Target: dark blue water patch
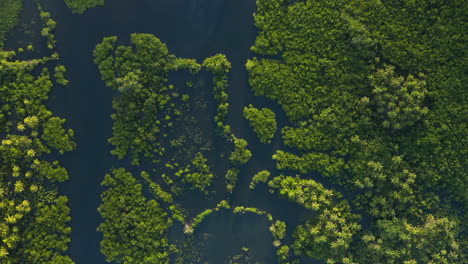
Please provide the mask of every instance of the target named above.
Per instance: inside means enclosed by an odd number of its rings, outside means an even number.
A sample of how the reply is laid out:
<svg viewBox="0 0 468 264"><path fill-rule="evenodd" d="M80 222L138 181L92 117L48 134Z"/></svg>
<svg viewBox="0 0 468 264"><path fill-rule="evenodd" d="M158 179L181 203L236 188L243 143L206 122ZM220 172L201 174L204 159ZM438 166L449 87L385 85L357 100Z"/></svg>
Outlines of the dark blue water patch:
<svg viewBox="0 0 468 264"><path fill-rule="evenodd" d="M310 213L299 206L270 194L264 185L259 184L254 192L247 187L253 175L264 168L270 170L275 177L278 173L270 156L283 145L278 133L273 144L267 145L260 143L242 115L243 107L251 103L258 107L266 106L280 112L279 107L271 101L255 97L248 84L248 74L244 66L246 61L255 55L250 51L257 33L252 15L256 8L254 0L107 0L105 6L90 9L83 15L73 15L62 0L42 0L44 9L51 12L53 19L57 21L56 35L58 51L61 56L60 63L66 65L69 87L55 87L48 105L57 115L68 119L67 126L74 129L76 133L77 149L61 157L61 161L70 173L70 181L62 186L62 192L70 198L72 221L72 238L70 254L77 264L104 264L104 257L99 251L99 245L102 235L95 230L102 221L96 209L100 203L100 195L103 190L100 185L104 175L114 168L128 165L128 161L119 161L110 155L111 146L106 142L112 135L111 104L114 92L104 85L92 56L95 46L106 36L118 36L120 44L129 44L129 35L133 33L152 33L166 43L171 53L179 57L194 58L201 62L207 57L223 52L232 63L228 90L230 107L227 121L236 136L247 139L254 156L250 162L242 167L237 187L230 198L232 205L256 207L272 214L274 218L286 221L289 238L296 226L310 217ZM229 257L238 254L244 246L252 250L252 256L260 263L277 263L272 237L268 230L269 224L264 216L250 215L237 216L228 211L210 215L199 227L198 234L207 234L204 259L211 264L225 263ZM228 167L228 153L223 157L216 153L207 155L218 179L214 185L217 195L209 200L187 194L181 202L193 215L205 208L209 208L226 197L223 177ZM212 134L213 115L198 116L207 135L213 138L214 149L224 149L227 142ZM180 226L175 225L170 235L172 241L184 240ZM34 12L34 0L26 0L25 12ZM279 125L283 126L288 122L283 114L278 114ZM27 36L17 35L16 41L24 40ZM204 93L207 99L212 101L212 94ZM27 23L27 17L23 16L23 23ZM39 52L48 53L40 47ZM133 167L136 173L142 170ZM39 41L38 47L45 44Z"/></svg>
<svg viewBox="0 0 468 264"><path fill-rule="evenodd" d="M269 223L265 216L261 216L249 213L242 215L236 215L227 210L222 210L207 217L203 223L197 228L196 232L207 235L205 258L208 263L228 263L229 258L239 253L244 248L248 248L252 253L252 263L277 263L275 255L276 250L272 244L274 239L268 229Z"/></svg>

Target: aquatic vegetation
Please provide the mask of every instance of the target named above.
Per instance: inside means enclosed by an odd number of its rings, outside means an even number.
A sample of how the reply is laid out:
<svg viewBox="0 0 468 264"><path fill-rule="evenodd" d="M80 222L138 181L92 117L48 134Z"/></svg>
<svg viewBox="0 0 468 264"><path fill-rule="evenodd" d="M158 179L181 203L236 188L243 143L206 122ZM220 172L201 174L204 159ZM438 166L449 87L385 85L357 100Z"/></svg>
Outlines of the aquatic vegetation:
<svg viewBox="0 0 468 264"><path fill-rule="evenodd" d="M286 232L286 226L285 222L278 220L271 225L269 229L270 231L273 235L275 240L281 240L285 238Z"/></svg>
<svg viewBox="0 0 468 264"><path fill-rule="evenodd" d="M234 150L231 154L229 158L229 159L233 165L242 165L248 162L252 156L251 152L247 148L248 144L246 140L234 137L233 140L234 146Z"/></svg>
<svg viewBox="0 0 468 264"><path fill-rule="evenodd" d="M73 150L76 146L72 139L74 135L74 131L69 128L67 132L63 127L66 121L67 120L57 117L52 117L44 123L42 138L46 144L53 148L58 150L62 154L65 152Z"/></svg>
<svg viewBox="0 0 468 264"><path fill-rule="evenodd" d="M210 171L210 167L206 164L207 160L200 151L198 152L190 164L184 169L177 172L175 176L182 177L182 182L190 184L193 188L198 189L206 194L209 187L214 176Z"/></svg>
<svg viewBox="0 0 468 264"><path fill-rule="evenodd" d="M229 257L227 263L229 264L248 263L254 263L254 253L251 249L246 247L242 247L241 251L237 254Z"/></svg>
<svg viewBox="0 0 468 264"><path fill-rule="evenodd" d="M50 13L42 11L40 4L38 4L39 9L41 10L40 13L40 17L43 24L44 25L42 31L41 30L41 35L47 39L47 46L50 50L54 49L56 45L56 41L54 32L56 28L56 23L51 17Z"/></svg>
<svg viewBox="0 0 468 264"><path fill-rule="evenodd" d="M104 0L64 0L67 6L71 9L73 13L82 14L87 10L94 7L104 5Z"/></svg>
<svg viewBox="0 0 468 264"><path fill-rule="evenodd" d="M228 204L230 203L226 200L222 200L222 201L218 203L216 208L215 209L217 212L220 208L229 209L232 207Z"/></svg>
<svg viewBox="0 0 468 264"><path fill-rule="evenodd" d="M227 59L225 55L221 54L217 54L204 60L202 66L204 67L209 71L213 73L213 94L215 99L218 103L217 113L214 120L221 134L227 137L231 131L229 125L226 124L226 118L228 111L229 104L228 101L228 95L225 90L226 90L228 83L228 77L229 71L231 67L231 63Z"/></svg>
<svg viewBox="0 0 468 264"><path fill-rule="evenodd" d="M66 72L66 70L65 66L61 65L57 65L59 66L56 66L54 70L55 70L54 77L55 78L57 83L64 86L67 86L69 82L66 78L65 76Z"/></svg>
<svg viewBox="0 0 468 264"><path fill-rule="evenodd" d="M169 210L171 211L172 215L172 219L178 221L182 224L184 225L184 229L185 231L185 226L189 230L191 229L190 224L189 226L186 222L186 216L180 208L180 205L176 204L172 204L174 205L169 206Z"/></svg>
<svg viewBox="0 0 468 264"><path fill-rule="evenodd" d="M232 193L237 181L240 171L238 168L234 167L235 168L231 168L227 171L225 176L226 180L226 186L228 193Z"/></svg>
<svg viewBox="0 0 468 264"><path fill-rule="evenodd" d="M178 58L170 53L166 46L155 36L147 34L131 34L132 46L117 46L117 37L106 37L94 49L94 61L98 66L102 78L107 85L118 92L113 101L114 115L113 137L109 141L114 147L111 153L122 159L129 157L133 165L140 165L146 160L158 165L163 158L166 162L158 170L154 169L152 174L142 171L141 176L155 199L166 204L167 208L160 208L158 203L153 212L143 214L138 211L138 218L153 217L153 221L162 223L168 220L181 222L184 234L191 235L207 216L221 208L230 208L227 201L220 202L216 208L207 209L188 222L186 211L180 203L176 202L177 197L183 194L186 186L200 191L205 195L209 195L209 188L214 177L203 151L199 149L194 153L191 147L187 148L188 141L196 146L205 146L192 126L187 130L188 134L180 133L173 125L196 125L192 119L183 117L188 110L182 108L190 98L182 89L168 83L169 72L188 70L190 74L197 74L203 67L194 60ZM121 228L126 228L133 223L112 219L110 216L118 212L118 207L134 208L133 194L128 193L129 204L114 204L112 197L118 192L131 191L126 186L134 184L139 193L143 185L126 171L114 170L113 174L123 180L117 181L109 174L103 184L112 187L103 194L103 200L100 209L104 219L99 229L105 235L101 249L110 262L114 260L119 262L146 261L141 253L125 251L124 246L115 252L110 249L121 240L127 243L141 235L137 233L127 234L131 236L115 239L119 234ZM220 54L205 60L203 66L213 72L215 81L214 88L215 99L228 101L225 91L230 64L224 55ZM152 251L168 254L159 256L161 260L171 252L159 248ZM224 123L227 112L218 112L218 116ZM248 151L244 143L237 155L243 154ZM161 237L154 237L155 241L163 239L165 230L160 232ZM177 130L177 137L168 137ZM226 130L226 135L231 136L230 130ZM163 214L155 211L164 210Z"/></svg>
<svg viewBox="0 0 468 264"><path fill-rule="evenodd" d="M279 263L289 263L287 261L289 257L290 251L289 247L287 245L283 245L278 248L277 252Z"/></svg>
<svg viewBox="0 0 468 264"><path fill-rule="evenodd" d="M228 101L228 95L225 91L228 84L228 75L231 67L231 63L227 59L225 55L221 54L218 54L206 59L202 64L208 71L213 73L213 95L218 104L217 113L214 119L219 133L234 144L234 149L231 153L229 159L233 167L228 170L225 176L226 180L226 188L228 193L232 193L236 185L238 175L240 171L238 167L248 162L252 156L251 152L247 148L248 144L246 140L237 137L232 133L231 128L226 122L226 117L228 113L229 104Z"/></svg>
<svg viewBox="0 0 468 264"><path fill-rule="evenodd" d="M213 213L213 210L211 209L206 209L206 210L196 216L193 220L190 226L193 228L196 228L203 220L205 218L212 213Z"/></svg>
<svg viewBox="0 0 468 264"><path fill-rule="evenodd" d="M269 177L270 177L270 172L266 170L262 170L253 176L251 183L249 184L249 188L251 189L255 189L257 183L258 184L260 182L266 183L267 182Z"/></svg>
<svg viewBox="0 0 468 264"><path fill-rule="evenodd" d="M178 264L191 264L202 263L203 255L206 250L207 241L209 237L205 234L199 234L201 235L187 236L184 240L179 242L173 247L173 251L175 255L173 263Z"/></svg>
<svg viewBox="0 0 468 264"><path fill-rule="evenodd" d="M156 199L160 199L162 201L166 203L172 204L173 202L173 198L172 194L165 191L163 189L159 184L151 180L150 174L144 171L142 172L141 173L141 177L147 182L150 189L153 195Z"/></svg>

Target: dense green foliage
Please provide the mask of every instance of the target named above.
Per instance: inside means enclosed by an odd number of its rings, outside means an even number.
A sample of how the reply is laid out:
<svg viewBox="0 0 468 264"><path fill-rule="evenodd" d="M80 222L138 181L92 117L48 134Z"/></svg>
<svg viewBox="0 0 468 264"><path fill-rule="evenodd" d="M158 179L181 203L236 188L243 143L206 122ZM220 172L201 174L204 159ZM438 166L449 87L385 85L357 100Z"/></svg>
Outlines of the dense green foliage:
<svg viewBox="0 0 468 264"><path fill-rule="evenodd" d="M466 28L463 18L466 11L461 1L421 3L413 1L277 0L257 0L255 23L260 31L252 50L262 56L246 62L254 94L276 100L286 113L289 124L281 129L285 145L272 156L281 174L268 182L270 190L312 212L295 230L292 244L284 245L286 222L274 221L271 213L252 207L236 206L231 211L236 214L251 213L267 216L280 263L298 263L298 255L324 260L330 263L463 263L461 223L466 184L466 109L462 106L466 97L463 84L467 81L463 69L466 63L463 53L464 32ZM229 156L230 166L225 176L228 195L233 192L242 167L252 158L247 141L234 135L226 120L229 107L227 88L231 64L222 53L205 59L202 65L191 59L182 59L170 54L166 46L154 36L145 34L132 34L130 46L118 46L116 37L105 38L95 49L94 55L104 82L118 92L113 102L114 135L109 141L114 147L113 153L122 159L128 156L134 165L143 164L143 157L157 165L162 160L169 160L155 172L159 178L144 172L142 176L154 198L168 205L167 212L152 217L162 226L169 214L183 225L186 236L191 236L205 219L221 208L230 208L229 204L206 209L197 214L188 213L176 200L184 193L186 185L207 195L214 176L210 171L210 164L202 150L191 151L189 158L169 158L169 149L180 149L188 142L185 136L170 136L177 128L184 112L180 106L190 98L178 88L168 84L169 73L184 69L195 75L204 68L213 75L213 93L217 106L214 120L219 134L234 144ZM244 109L244 115L262 143L271 143L277 129L276 116L270 109L256 109L251 105ZM250 188L255 188L256 183L268 181L270 172L262 171L253 177ZM119 228L107 229L109 245L118 241ZM133 253L123 249L120 258L134 258ZM113 256L110 247L102 247L108 258ZM112 220L107 217L103 225L113 226ZM131 185L142 187L133 176ZM281 175L291 173L301 173L294 177ZM114 208L104 201L102 207ZM140 218L145 219L151 215L142 214ZM143 261L143 253L137 257Z"/></svg>
<svg viewBox="0 0 468 264"><path fill-rule="evenodd" d="M172 221L162 209L157 201L153 200L149 200L142 194L142 185L132 175L121 168L113 170L112 174L107 174L102 184L107 187L102 196L103 203L98 209L105 221L99 226L98 231L103 232L104 238L101 243L101 251L107 257L107 261L112 261L129 264L134 263L169 263L168 242L166 235L167 229L172 225Z"/></svg>
<svg viewBox="0 0 468 264"><path fill-rule="evenodd" d="M225 176L226 180L226 186L228 193L232 193L236 185L238 177L240 171L239 166L246 164L250 159L252 155L251 151L247 147L248 143L246 140L238 138L232 133L230 133L230 139L234 144L234 149L231 153L229 157L230 162L232 166L227 172Z"/></svg>
<svg viewBox="0 0 468 264"><path fill-rule="evenodd" d="M246 149L248 144L246 140L237 138L234 138L233 142L234 144L234 150L231 154L229 158L232 164L237 165L241 165L247 163L250 159L252 155L250 151L251 150Z"/></svg>
<svg viewBox="0 0 468 264"><path fill-rule="evenodd" d="M50 13L42 11L42 8L40 8L40 17L44 26L41 32L41 35L47 39L47 45L50 50L54 49L56 44L55 34L54 34L56 27L56 23L51 17Z"/></svg>
<svg viewBox="0 0 468 264"><path fill-rule="evenodd" d="M114 115L113 137L109 141L114 147L112 153L122 159L129 157L133 165L138 165L146 168L150 164L159 166L151 166L153 173L141 172L142 183L121 169L112 171L114 175L126 179L119 181L112 181L112 187L104 193L100 210L105 220L98 230L104 233L101 250L109 261L116 261L120 263L138 263L138 261L154 261L145 258L150 256L149 252L168 253L153 263L162 263L164 257L174 254L176 260L185 259L183 250L186 246L174 245L168 250L166 232L161 229L157 236L153 235L153 241L163 240L161 248L152 250L130 250L130 243L136 243L141 238L142 244L148 238L138 231L127 233L132 221L116 220L119 210L126 208L133 208L144 196L125 194L130 197L122 204L117 204L125 200L115 198L124 196L119 192L130 191L128 185L134 185L140 194L141 187L147 186L154 199L161 202L163 206L150 212L140 212L145 205L136 208L134 222L137 218L149 225L144 228L165 223L170 219L181 223L187 236L191 236L206 217L222 208L230 208L226 201L222 202L215 208L208 208L191 219L189 213L180 203L179 198L186 193L187 187L199 191L205 196L212 194L210 187L216 175L211 172L210 163L204 155L210 150L209 143L200 139L204 136L195 130L197 120L189 116L198 102L191 103L188 89L193 89L192 81L187 82L187 87L176 87L168 83L169 72L187 70L193 76L205 68L213 74L213 94L218 104L215 120L218 124L221 139L231 141L237 146L233 152L232 168L228 171L227 181L228 189L233 190L239 171L238 166L247 162L252 154L246 149L247 141L235 138L225 120L228 106L226 90L230 63L224 55L219 54L209 58L201 65L192 59L182 59L170 54L166 46L155 36L147 34L131 34L132 46L117 46L117 37L107 37L95 47L94 60L98 67L105 84L118 92L113 101ZM109 186L112 176L107 175L103 184ZM144 219L151 216L153 222ZM171 225L167 223L166 230Z"/></svg>
<svg viewBox="0 0 468 264"><path fill-rule="evenodd" d="M56 161L50 161L51 157L44 157L44 154L74 150L73 130L64 128L65 120L55 116L46 108L45 103L53 85L48 68L40 65L51 64L59 57L56 53L49 57L24 61L15 59L15 52L0 50L0 211L0 262L7 264L21 263L56 264L70 264L74 263L67 253L71 230L67 223L71 220L67 197L58 195L57 183L66 181L68 177L67 171ZM2 1L1 5L5 4L9 5L11 1ZM4 18L13 19L7 14ZM8 12L0 7L1 12ZM2 20L1 27L5 26ZM28 47L28 51L33 49Z"/></svg>
<svg viewBox="0 0 468 264"><path fill-rule="evenodd" d="M321 184L313 180L307 180L298 178L280 176L276 177L269 182L269 186L274 189L278 189L281 196L283 196L304 206L305 208L313 210L320 210L333 204L333 198L340 198L341 195L331 190L327 189Z"/></svg>
<svg viewBox="0 0 468 264"><path fill-rule="evenodd" d="M67 6L71 9L73 13L83 14L87 9L95 7L104 5L104 0L64 0Z"/></svg>
<svg viewBox="0 0 468 264"><path fill-rule="evenodd" d="M68 245L71 240L69 236L71 232L71 228L67 225L71 219L70 214L70 210L67 205L68 199L64 196L60 196L51 203L39 203L37 212L34 216L36 220L28 226L25 232L27 239L24 243L24 247L25 247L23 260L27 259L28 262L35 263L74 264L74 263L69 256L64 255L64 252L68 249Z"/></svg>
<svg viewBox="0 0 468 264"><path fill-rule="evenodd" d="M304 254L319 259L325 259L329 263L352 263L352 252L349 248L355 234L361 227L358 222L359 216L355 214L351 213L350 206L346 200L340 200L342 197L341 193L325 188L322 184L310 179L301 179L298 177L293 177L279 176L270 181L269 184L273 191L278 190L279 194L287 198L300 204L306 208L318 212L318 216L302 225L297 228L294 235L295 240L292 246L296 255Z"/></svg>
<svg viewBox="0 0 468 264"><path fill-rule="evenodd" d="M466 56L464 50L467 42L465 18L468 10L462 1L395 1L257 0L258 9L255 15L255 24L260 30L253 51L267 57L250 59L245 65L250 75L250 83L255 93L277 101L285 111L291 124L282 129L283 139L289 151L280 150L273 156L279 170L291 170L306 174L318 172L346 190L349 201L330 201L320 184L299 178L281 178L272 182L272 187L281 189L279 193L321 213L296 229L294 247L294 253L327 260L331 263L462 263L466 260L458 245L463 238L457 224L461 219L466 202L467 111L464 105L466 101ZM361 209L369 224L363 229L359 229L354 216L349 213L352 207ZM423 235L428 237L427 243L418 241ZM439 242L431 242L439 236Z"/></svg>
<svg viewBox="0 0 468 264"><path fill-rule="evenodd" d="M47 144L53 148L58 149L61 154L65 153L63 152L74 150L75 146L74 142L71 140L74 134L73 130L69 129L67 132L63 127L64 122L65 124L65 120L58 117L52 117L46 122L45 122L43 131L42 138Z"/></svg>
<svg viewBox="0 0 468 264"><path fill-rule="evenodd" d="M230 206L239 176L253 156L246 140L233 133L227 119L230 104L227 91L231 64L225 55L219 54L206 58L200 65L196 60L178 58L155 36L148 34L131 34L130 45L119 45L116 37L106 37L94 50L94 60L106 85L114 90L112 152L122 162L130 161L132 172L141 166L140 175L135 177L124 168L114 169L106 175L102 184L105 188L99 211L104 220L97 230L104 234L100 249L110 263L201 263L201 254L187 243L170 245L168 237L170 227L183 229L184 240L193 242L204 221L220 210L227 210L237 215L248 213L266 217L274 246L280 263L300 263L299 259L310 257L332 263L355 264L361 263L446 264L466 263L467 146L466 73L468 59L466 55L468 7L464 1L358 0L256 0L258 9L254 16L259 33L252 50L259 56L245 62L254 94L276 101L285 112L287 120L276 120L275 112L266 108L245 107L242 112L261 143L272 143L278 124L288 124L280 129L284 145L276 139L271 147L279 148L272 157L277 169L262 170L253 176L249 188L253 190L258 182L268 183L269 191L297 204L305 211L294 231L286 233L287 218L278 221L264 209L240 205ZM17 60L15 52L2 51L5 36L17 23L22 0L1 0L0 9L0 264L33 263L72 264L73 260L68 256L70 210L67 197L59 195L57 184L68 180L68 173L53 156L75 149L74 132L66 127L66 120L55 115L44 106L54 83L67 86L65 66L56 64L58 52L41 59ZM213 157L227 159L225 181L227 193L217 205L192 212L183 204L194 195L211 202L215 192L211 187L216 179ZM201 100L205 87L204 79L196 74L207 71L212 77L212 92L215 102L214 121L218 138L213 139L204 121L196 118L203 109L211 109L211 102ZM43 28L41 34L52 52L56 47L56 23L36 0ZM88 8L104 4L104 0L64 0L73 13L83 14ZM245 247L228 263L253 262L251 250ZM34 48L30 45L15 49L27 59ZM176 78L176 87L168 81L173 74ZM187 252L194 257L181 256Z"/></svg>
<svg viewBox="0 0 468 264"><path fill-rule="evenodd" d="M249 184L249 188L251 189L255 189L257 183L262 182L264 183L267 182L270 176L271 175L269 171L265 170L262 170L253 176L251 183Z"/></svg>
<svg viewBox="0 0 468 264"><path fill-rule="evenodd" d="M168 203L172 204L173 202L173 198L172 194L165 191L163 189L159 184L152 181L149 173L148 173L144 171L141 173L141 177L147 182L150 189L154 197L166 203Z"/></svg>
<svg viewBox="0 0 468 264"><path fill-rule="evenodd" d="M262 143L270 143L276 132L277 128L276 117L274 112L267 108L258 109L249 104L249 107L245 107L243 111L244 117L248 120L250 125L253 129Z"/></svg>
<svg viewBox="0 0 468 264"><path fill-rule="evenodd" d="M0 51L3 47L3 45L6 38L7 33L19 22L19 14L22 9L23 5L23 0L2 0L0 3Z"/></svg>
<svg viewBox="0 0 468 264"><path fill-rule="evenodd" d="M207 70L213 73L213 94L215 99L218 103L217 113L214 119L218 129L226 136L231 132L230 127L226 123L226 118L228 111L229 104L228 101L228 95L225 91L227 87L228 83L228 74L231 67L231 63L227 59L225 55L221 54L217 54L204 60L203 65Z"/></svg>
<svg viewBox="0 0 468 264"><path fill-rule="evenodd" d="M214 176L210 171L210 167L206 164L207 160L200 151L198 152L194 158L191 164L187 165L187 167L178 171L175 175L183 178L182 182L191 184L194 188L198 189L203 192L207 192L207 188L211 185L211 182Z"/></svg>
<svg viewBox="0 0 468 264"><path fill-rule="evenodd" d="M69 82L66 78L65 76L66 72L66 70L65 66L61 65L57 65L59 66L56 66L54 70L55 70L54 76L56 80L57 83L63 85L63 86L67 86Z"/></svg>
<svg viewBox="0 0 468 264"><path fill-rule="evenodd" d="M412 225L405 219L379 220L376 225L376 231L364 235L363 240L367 247L362 261L373 263L377 262L410 264L415 263L464 263L463 256L461 251L463 246L458 243L455 235L459 230L453 230L457 227L456 223L444 217L440 218L436 218L430 214L419 225Z"/></svg>
<svg viewBox="0 0 468 264"><path fill-rule="evenodd" d="M286 226L285 222L278 220L271 225L269 229L272 233L275 239L276 240L280 240L285 238L286 234Z"/></svg>
<svg viewBox="0 0 468 264"><path fill-rule="evenodd" d="M186 225L184 231L185 233L193 233L193 228L194 228L200 224L203 220L205 218L212 213L213 213L213 210L211 209L206 209L206 210L196 216L193 220L191 225ZM191 232L190 231L191 229Z"/></svg>
<svg viewBox="0 0 468 264"><path fill-rule="evenodd" d="M296 255L307 255L314 258L326 260L329 263L342 263L346 264L357 263L367 263L365 262L353 262L353 254L363 257L368 256L364 253L356 250L350 246L353 241L353 237L362 228L357 222L358 216L350 212L350 207L345 201L323 210L314 221L309 221L297 228L294 235L295 239L293 246Z"/></svg>
<svg viewBox="0 0 468 264"><path fill-rule="evenodd" d="M408 76L406 80L402 77L395 77L394 67L389 67L381 69L369 76L370 84L372 88L372 99L368 102L373 104L373 108L376 109L382 120L382 127L397 130L412 126L416 122L422 119L429 111L427 107L423 106L425 97L427 93L426 85L425 81L418 79L411 75ZM368 98L364 96L361 100L365 103L367 103Z"/></svg>
<svg viewBox="0 0 468 264"><path fill-rule="evenodd" d="M111 152L122 160L127 154L131 157L133 164L139 164L142 156L157 160L157 155L162 156L165 150L160 139L162 130L172 126L172 116L175 111L175 106L174 102L180 95L174 91L174 85L166 85L168 74L172 71L188 69L195 74L201 67L192 60L180 59L170 54L165 44L153 35L145 34L131 34L131 41L133 46L122 46L116 47L117 37L105 37L102 43L98 44L94 52L95 62L98 66L103 79L107 85L120 92L119 96L114 98L113 105L115 112L112 116L114 123L113 128L114 132L113 137L108 141L115 147Z"/></svg>

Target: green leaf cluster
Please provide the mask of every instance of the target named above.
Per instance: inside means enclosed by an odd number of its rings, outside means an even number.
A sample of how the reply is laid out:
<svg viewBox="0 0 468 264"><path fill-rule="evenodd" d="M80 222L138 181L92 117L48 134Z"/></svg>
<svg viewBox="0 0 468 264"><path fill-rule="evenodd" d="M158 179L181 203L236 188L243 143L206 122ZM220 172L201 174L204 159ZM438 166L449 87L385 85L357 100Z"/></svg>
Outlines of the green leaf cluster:
<svg viewBox="0 0 468 264"><path fill-rule="evenodd" d="M102 195L102 204L97 208L104 220L97 229L105 236L101 242L101 250L109 262L113 262L126 264L137 263L169 263L168 240L166 236L167 229L172 225L172 221L160 206L158 202L154 200L149 200L142 194L142 185L132 175L123 168L119 168L106 175L102 185L107 188Z"/></svg>
<svg viewBox="0 0 468 264"><path fill-rule="evenodd" d="M294 235L295 239L292 246L296 255L306 255L313 258L326 260L329 263L344 263L349 264L362 262L354 262L355 257L353 255L360 255L363 253L354 250L352 246L353 240L357 233L361 228L360 224L356 221L360 218L356 214L352 214L349 205L345 200L333 206L325 209L314 219L296 228Z"/></svg>
<svg viewBox="0 0 468 264"><path fill-rule="evenodd" d="M381 119L383 119L382 125L386 128L391 128L396 130L413 125L429 112L428 108L424 106L424 98L427 93L426 85L425 81L418 79L410 74L406 79L395 76L394 67L390 66L384 69L380 69L369 77L371 86L373 87L372 94L372 98L376 107L376 111ZM360 99L365 102L367 97Z"/></svg>
<svg viewBox="0 0 468 264"><path fill-rule="evenodd" d="M65 66L61 65L59 65L55 67L55 72L54 76L56 80L57 83L64 86L67 86L69 82L66 78L65 76L66 72L66 70Z"/></svg>
<svg viewBox="0 0 468 264"><path fill-rule="evenodd" d="M323 208L332 206L334 202L333 199L341 198L341 194L329 189L327 189L321 184L311 179L302 179L298 177L282 176L273 178L269 183L269 185L273 190L277 189L280 195L288 199L303 205L305 208L317 211L323 209Z"/></svg>
<svg viewBox="0 0 468 264"><path fill-rule="evenodd" d="M16 26L19 21L19 14L22 9L23 5L23 1L17 0L5 0L0 2L0 50L2 49L8 32Z"/></svg>
<svg viewBox="0 0 468 264"><path fill-rule="evenodd" d="M98 6L103 6L104 4L104 0L64 0L67 6L71 9L73 13L82 14L88 9L91 8Z"/></svg>
<svg viewBox="0 0 468 264"><path fill-rule="evenodd" d="M251 151L247 149L248 142L246 140L234 137L233 141L234 145L234 149L229 158L232 164L235 165L241 165L245 164L249 161L252 156L252 155Z"/></svg>
<svg viewBox="0 0 468 264"><path fill-rule="evenodd" d="M262 143L270 143L276 132L277 128L276 116L274 112L267 108L258 109L249 104L249 107L245 107L243 111L244 117L248 120L250 125Z"/></svg>
<svg viewBox="0 0 468 264"><path fill-rule="evenodd" d="M266 170L262 170L253 176L251 183L249 184L249 188L251 189L255 189L257 183L262 182L264 183L268 181L268 179L270 176L270 172Z"/></svg>
<svg viewBox="0 0 468 264"><path fill-rule="evenodd" d="M218 54L211 57L205 59L202 65L204 67L209 71L213 73L213 94L215 99L218 103L217 113L214 119L217 126L219 130L223 135L227 136L231 131L230 127L226 123L226 118L228 111L229 104L228 101L228 95L225 91L228 85L228 75L231 67L231 63L228 60L224 54Z"/></svg>
<svg viewBox="0 0 468 264"><path fill-rule="evenodd" d="M213 173L210 172L210 168L207 164L207 160L201 152L198 152L190 164L184 169L176 173L176 176L181 177L183 182L192 185L194 189L198 189L202 192L207 193L207 190L210 186L214 177Z"/></svg>
<svg viewBox="0 0 468 264"><path fill-rule="evenodd" d="M419 263L462 263L466 261L461 250L462 245L456 240L457 224L453 221L444 217L438 218L428 213L425 220L420 223L415 225L410 223L405 219L379 220L376 225L376 230L373 232L368 232L363 235L362 240L365 245L365 254L362 254L362 258L361 262L383 262L391 264L396 263L414 264Z"/></svg>
<svg viewBox="0 0 468 264"><path fill-rule="evenodd" d="M39 10L40 8L40 17L43 24L43 28L41 32L41 35L47 39L47 45L50 50L54 49L56 45L55 32L54 34L56 27L56 23L51 17L50 13L42 11L42 9L38 3Z"/></svg>

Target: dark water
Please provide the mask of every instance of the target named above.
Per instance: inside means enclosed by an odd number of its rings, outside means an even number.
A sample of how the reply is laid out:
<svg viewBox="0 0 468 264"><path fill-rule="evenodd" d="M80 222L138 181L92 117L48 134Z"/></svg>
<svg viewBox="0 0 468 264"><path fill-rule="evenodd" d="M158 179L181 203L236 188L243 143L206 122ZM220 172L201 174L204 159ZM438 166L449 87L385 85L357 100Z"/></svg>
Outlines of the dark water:
<svg viewBox="0 0 468 264"><path fill-rule="evenodd" d="M102 235L95 231L101 220L96 208L100 205L101 182L105 173L121 164L109 154L111 147L106 141L112 135L111 102L113 94L110 88L104 86L97 68L93 63L92 52L95 46L103 37L117 35L122 43L128 42L129 35L134 32L154 34L164 42L172 53L180 57L194 58L200 61L219 52L226 54L232 65L228 90L230 106L228 120L236 136L247 139L254 158L241 170L238 186L232 196L231 203L235 206L240 205L260 208L273 214L274 218L287 221L289 239L293 229L303 217L303 209L269 194L266 187L260 185L254 193L247 188L252 176L261 169L269 169L275 175L274 164L270 156L280 147L279 132L273 145L263 145L258 141L242 115L242 108L250 103L258 107L266 106L275 109L280 118L280 124L286 121L279 107L264 99L254 97L248 84L248 76L244 66L247 59L254 56L249 49L253 44L257 33L253 23L252 15L256 8L254 0L107 0L105 6L91 9L83 15L73 15L61 0L43 0L44 10L50 11L58 26L56 33L58 50L61 56L60 63L66 66L70 83L68 87L54 89L49 106L56 114L69 120L67 125L76 131L77 149L59 158L70 173L70 180L62 186L62 192L69 197L72 216L72 238L70 254L77 264L95 264L104 263L104 257L99 251L99 245ZM254 253L254 260L259 263L277 263L275 249L272 245L273 239L268 230L268 223L264 217L253 215L236 216L231 213L219 213L208 216L196 232L208 234L204 248L206 255L204 260L211 264L225 263L228 257L239 253L242 247L249 247ZM38 15L32 0L26 0L25 13L27 17ZM218 201L213 201L206 205L198 203L197 208L212 207ZM180 238L180 230L171 231L171 238ZM217 172L226 168L213 168Z"/></svg>

